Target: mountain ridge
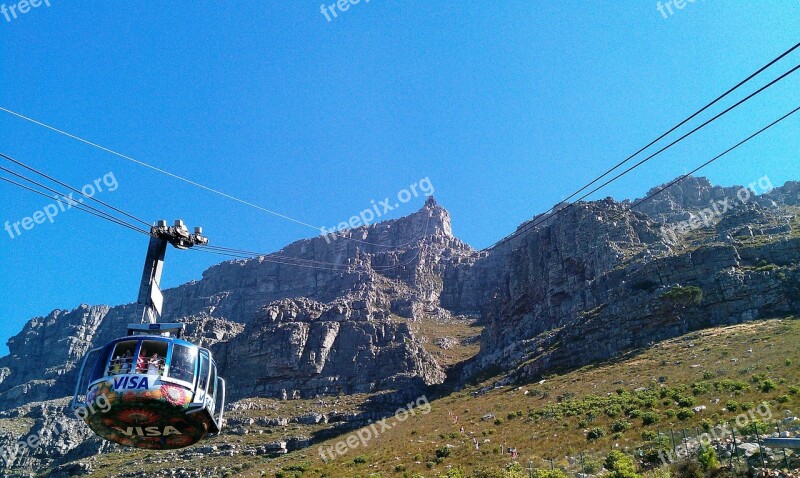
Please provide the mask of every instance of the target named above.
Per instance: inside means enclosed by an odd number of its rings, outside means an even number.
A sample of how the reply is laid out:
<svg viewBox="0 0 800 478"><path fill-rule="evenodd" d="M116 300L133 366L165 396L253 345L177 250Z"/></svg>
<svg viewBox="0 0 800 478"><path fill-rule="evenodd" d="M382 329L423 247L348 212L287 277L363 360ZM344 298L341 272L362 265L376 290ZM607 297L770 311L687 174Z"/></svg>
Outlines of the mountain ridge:
<svg viewBox="0 0 800 478"><path fill-rule="evenodd" d="M529 381L558 370L570 370L697 329L742 322L800 310L800 276L796 259L800 253L800 183L788 182L710 221L709 225L676 233L670 226L687 220L703 205L737 193L742 187L717 187L704 178L690 178L679 191L670 191L632 212L629 201L606 199L567 206L531 227L519 226L519 235L491 250L478 251L453 236L449 213L430 197L419 211L402 218L340 232L333 238L320 237L292 242L272 256L222 262L204 271L202 278L165 291L164 319L186 322L188 338L213 350L234 400L251 397L306 398L329 395L393 392L400 399L415 397L446 382L457 389L484 375L497 375L500 382ZM70 311L57 310L28 322L20 333L8 340L9 355L0 358L0 412L72 395L78 361L90 349L124 334L127 323L135 321L133 303L110 307L82 305ZM453 344L446 336L427 336L417 324L441 324L444 331L451 321L476 321L484 326L478 354L453 367L442 367L429 344ZM682 296L697 289L699 296Z"/></svg>

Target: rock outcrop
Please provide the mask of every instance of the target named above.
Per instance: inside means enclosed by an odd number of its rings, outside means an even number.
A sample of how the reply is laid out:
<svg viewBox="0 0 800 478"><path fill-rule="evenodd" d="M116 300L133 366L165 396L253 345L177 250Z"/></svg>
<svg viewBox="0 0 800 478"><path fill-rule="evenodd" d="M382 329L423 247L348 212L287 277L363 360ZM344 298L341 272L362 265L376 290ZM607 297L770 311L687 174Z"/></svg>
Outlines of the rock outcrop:
<svg viewBox="0 0 800 478"><path fill-rule="evenodd" d="M464 369L464 380L481 371L513 371L513 376L529 381L560 370L571 369L614 357L657 341L702 328L794 313L800 309L800 233L797 220L798 188L794 182L742 203L737 195L747 187L714 188L705 178L691 178L679 188L670 188L652 202L630 211L629 204L608 200L576 205L528 230L507 247L508 272L493 307L487 314L480 355ZM707 223L698 219L685 228L674 228L713 203L729 202L730 206L707 217Z"/></svg>
<svg viewBox="0 0 800 478"><path fill-rule="evenodd" d="M418 397L430 385L444 383L446 372L424 345L444 350L459 343L445 334L433 339L415 335L415 324L433 322L441 331L454 317L478 319L484 327L479 355L449 370L448 385L460 386L475 376L505 376L505 380L532 380L547 374L613 358L651 343L702 328L797 312L800 308L800 220L800 183L792 182L741 202L739 187L716 187L703 178L690 178L631 211L631 202L610 199L559 207L520 226L516 237L491 250L476 251L453 236L449 213L430 198L421 210L404 218L292 243L274 254L226 262L207 269L201 280L165 291L164 321L185 321L189 338L213 351L233 399L252 397L307 398L315 396L380 392ZM126 325L135 320L132 304L113 307L84 305L33 319L9 343L10 355L0 358L0 418L25 424L34 433L63 416L63 397L71 395L80 361L89 350L124 334ZM12 456L11 465L30 469L61 464L60 473L72 473L70 459L98 452L104 446L73 420L71 438L48 436L33 456ZM710 213L702 211L727 201L736 207L719 207ZM0 447L19 436L0 436ZM295 445L309 443L309 438L297 438Z"/></svg>
<svg viewBox="0 0 800 478"><path fill-rule="evenodd" d="M368 298L354 298L323 304L306 299L288 299L268 305L247 325L243 333L220 347L217 357L224 366L222 372L228 381L237 384L232 395L233 399L254 396L284 396L308 398L316 395L365 393L380 390L403 390L411 395L421 394L426 386L444 381L444 372L416 339L406 323L393 321ZM247 366L258 361L259 367Z"/></svg>
<svg viewBox="0 0 800 478"><path fill-rule="evenodd" d="M363 390L399 385L410 392L420 387L406 387L417 380L422 385L441 382L445 378L440 368L416 341L406 325L390 319L392 315L418 321L425 317L449 316L449 312L439 306L446 275L458 275L453 271L462 263L479 255L452 235L449 213L430 198L419 212L400 219L337 233L331 237L320 237L295 242L273 255L222 263L207 270L201 280L165 291L164 321L186 321L188 338L200 344L218 349L220 369L234 372L228 379L230 389L247 393L272 395L284 389L309 393ZM135 322L134 307L130 304L116 307L83 305L72 311L55 310L46 317L32 319L19 334L9 341L10 354L0 359L0 411L32 402L55 399L72 394L80 359L92 348L124 335L127 323ZM250 347L287 351L279 339L302 336L295 369L277 373L268 372L253 383L250 377L237 375L236 370L263 370L276 356L243 351ZM270 329L276 335L271 340L258 328L269 322L270 312L281 317ZM289 319L293 304L307 320ZM345 362L358 358L359 370L346 369ZM391 371L384 367L384 360L398 366ZM236 367L228 366L228 358L235 358ZM261 342L258 347L251 342L256 338ZM313 315L324 307L324 315ZM304 353L306 347L317 349Z"/></svg>

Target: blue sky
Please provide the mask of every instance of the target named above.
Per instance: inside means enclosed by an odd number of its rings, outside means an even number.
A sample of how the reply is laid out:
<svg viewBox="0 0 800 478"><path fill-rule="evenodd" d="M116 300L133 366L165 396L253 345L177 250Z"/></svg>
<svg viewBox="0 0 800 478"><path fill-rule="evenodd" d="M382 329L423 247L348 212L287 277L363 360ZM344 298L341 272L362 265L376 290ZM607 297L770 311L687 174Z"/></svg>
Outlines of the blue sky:
<svg viewBox="0 0 800 478"><path fill-rule="evenodd" d="M696 0L664 19L654 2L475 2L363 0L328 22L315 1L257 2L132 3L51 0L9 21L0 15L0 105L146 162L315 226L332 226L427 176L435 188L435 196L452 214L455 234L475 247L486 247L514 229L519 223L544 210L800 40L800 2L732 2ZM18 237L0 236L0 343L17 333L28 318L84 303L127 303L135 299L147 239L72 209ZM316 235L315 230L220 197L0 112L0 150L80 187L112 172L119 187L96 196L148 220L182 218L192 225L202 225L215 244L270 252L296 239ZM708 159L800 103L800 71L723 120L594 196L635 197ZM716 184L741 184L768 175L775 185L800 177L798 119L793 119L705 171ZM170 287L200 277L203 270L222 258L171 250L164 281ZM0 184L0 222L19 220L46 206L49 200ZM763 76L760 85L800 62L798 52ZM385 216L390 219L416 211L425 201L420 196Z"/></svg>

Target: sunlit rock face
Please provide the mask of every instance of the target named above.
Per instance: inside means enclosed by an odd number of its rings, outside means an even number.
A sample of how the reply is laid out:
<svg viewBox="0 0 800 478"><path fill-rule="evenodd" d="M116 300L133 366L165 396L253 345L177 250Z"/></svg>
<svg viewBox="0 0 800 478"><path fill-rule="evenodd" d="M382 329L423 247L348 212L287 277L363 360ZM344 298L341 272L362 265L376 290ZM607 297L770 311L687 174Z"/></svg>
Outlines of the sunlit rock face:
<svg viewBox="0 0 800 478"><path fill-rule="evenodd" d="M509 373L507 380L538 380L542 375L594 363L695 329L796 313L800 308L800 241L797 213L800 202L800 183L792 182L712 216L707 224L690 221L711 204L736 200L742 187L716 187L703 178L694 178L631 211L629 201L600 200L541 215L521 225L516 237L491 250L477 251L455 237L449 213L431 198L419 211L399 219L294 242L271 256L225 262L204 271L202 279L165 291L164 321L185 321L188 339L212 349L232 399L255 397L297 398L382 391L415 397L443 381L458 388L477 373ZM21 429L38 430L53 426L53 420L69 420L70 437L45 433L38 456L15 456L8 467L38 469L59 464L69 476L76 460L93 455L105 445L90 436L87 428L64 414L65 397L71 396L81 359L88 351L125 333L126 324L136 321L133 304L112 307L83 305L32 319L9 343L10 354L0 359L0 418L24 425ZM410 324L429 321L441 326L456 316L476 317L485 326L479 353L448 376ZM0 446L11 443L19 436L0 433Z"/></svg>

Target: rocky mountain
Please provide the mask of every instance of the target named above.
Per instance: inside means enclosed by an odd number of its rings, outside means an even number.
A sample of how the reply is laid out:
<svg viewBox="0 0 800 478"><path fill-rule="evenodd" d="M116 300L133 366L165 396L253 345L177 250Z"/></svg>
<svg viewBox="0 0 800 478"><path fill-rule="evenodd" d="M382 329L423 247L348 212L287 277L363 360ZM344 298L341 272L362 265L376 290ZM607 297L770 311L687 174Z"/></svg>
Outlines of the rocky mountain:
<svg viewBox="0 0 800 478"><path fill-rule="evenodd" d="M405 325L397 322L396 317L418 320L425 316L450 316L438 306L445 271L478 254L452 236L449 213L430 199L424 208L411 216L339 234L331 243L323 237L295 242L272 256L226 262L206 270L201 280L165 291L164 321L186 321L189 338L218 351L220 370L234 372L228 381L234 397L263 393L278 396L285 390L291 395L341 392L348 393L378 387L378 382L393 383L413 393L414 388L444 381L444 374ZM126 324L135 322L133 304L114 307L83 305L72 311L55 310L49 316L30 320L21 333L8 341L10 354L0 359L0 409L9 409L29 402L55 399L72 394L78 362L88 350L125 334ZM253 377L239 377L235 371L247 368L264 372L253 389ZM339 378L339 373L357 373L365 382ZM381 357L396 367L393 374L383 366ZM281 350L283 357L265 354L266 350ZM355 371L352 362L366 367ZM288 339L295 347L286 348Z"/></svg>
<svg viewBox="0 0 800 478"><path fill-rule="evenodd" d="M631 210L632 202L609 199L560 207L521 226L517 237L492 250L476 251L453 236L449 213L430 197L421 211L400 219L292 243L273 255L226 262L208 269L201 279L165 292L165 320L186 322L190 338L212 349L235 400L256 396L285 399L391 391L402 398L415 397L430 387L444 382L457 387L477 378L497 376L498 381L534 380L544 375L612 358L653 342L707 327L759 319L800 310L800 272L796 264L800 247L800 183L791 182L775 189L764 178L747 187L717 187L704 178L689 178ZM71 311L56 310L47 316L33 319L8 343L10 354L0 360L0 421L25 418L42 427L47 405L72 394L78 363L87 351L124 333L126 324L135 320L132 304L113 307L83 305ZM430 351L430 343L453 345L452 338L429 337L420 330L445 330L455 320L472 320L484 326L478 355L447 370ZM61 450L56 442L46 444L37 460L14 456L8 466L32 468L48 465L51 450L80 455L103 446L84 434ZM0 434L0 447L15 438Z"/></svg>
<svg viewBox="0 0 800 478"><path fill-rule="evenodd" d="M465 370L463 379L484 370L514 370L514 378L537 379L547 373L574 368L613 357L645 345L702 328L791 313L800 309L800 272L797 267L800 248L797 208L800 204L800 183L790 182L776 189L766 176L745 187L714 187L706 178L690 178L664 190L662 185L647 194L664 191L631 211L630 206L640 200L617 202L612 199L574 205L535 223L539 224L506 245L507 274L492 309L484 317L486 322L480 355Z"/></svg>

